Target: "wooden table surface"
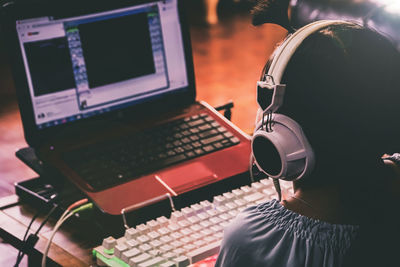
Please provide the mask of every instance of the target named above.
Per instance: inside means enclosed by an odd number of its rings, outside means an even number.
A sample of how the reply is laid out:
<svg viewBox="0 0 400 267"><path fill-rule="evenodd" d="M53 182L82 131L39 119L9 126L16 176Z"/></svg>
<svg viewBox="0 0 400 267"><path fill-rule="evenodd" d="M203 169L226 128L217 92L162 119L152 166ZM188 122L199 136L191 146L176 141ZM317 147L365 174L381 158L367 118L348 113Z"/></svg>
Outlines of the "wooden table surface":
<svg viewBox="0 0 400 267"><path fill-rule="evenodd" d="M55 236L48 255L50 259L63 266L87 266L95 263L92 258L92 248L100 244L104 236L94 230L89 223L82 223L72 218L66 222L59 230ZM16 195L12 195L0 199L0 207L6 207L1 209L0 214L0 237L17 248L20 248L24 234L34 214L38 211L25 203L12 204L20 201ZM39 239L35 247L34 255L36 260L45 249L46 243L51 233L52 228L56 223L55 219L51 218L42 229L39 234ZM33 224L30 233L34 233L44 218L42 214ZM34 267L40 265L40 263L34 263Z"/></svg>

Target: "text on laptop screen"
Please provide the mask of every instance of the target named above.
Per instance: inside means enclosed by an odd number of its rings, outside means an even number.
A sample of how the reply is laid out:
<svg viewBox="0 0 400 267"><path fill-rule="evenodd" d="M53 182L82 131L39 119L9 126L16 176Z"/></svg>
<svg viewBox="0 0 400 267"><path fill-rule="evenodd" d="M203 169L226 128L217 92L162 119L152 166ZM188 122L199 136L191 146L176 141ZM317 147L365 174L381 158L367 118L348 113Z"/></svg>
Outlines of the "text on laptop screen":
<svg viewBox="0 0 400 267"><path fill-rule="evenodd" d="M176 0L149 3L138 6L70 18L54 19L50 17L45 17L17 21L17 30L30 92L36 124L40 129L88 117L137 103L179 90L188 86L188 81L183 42Z"/></svg>

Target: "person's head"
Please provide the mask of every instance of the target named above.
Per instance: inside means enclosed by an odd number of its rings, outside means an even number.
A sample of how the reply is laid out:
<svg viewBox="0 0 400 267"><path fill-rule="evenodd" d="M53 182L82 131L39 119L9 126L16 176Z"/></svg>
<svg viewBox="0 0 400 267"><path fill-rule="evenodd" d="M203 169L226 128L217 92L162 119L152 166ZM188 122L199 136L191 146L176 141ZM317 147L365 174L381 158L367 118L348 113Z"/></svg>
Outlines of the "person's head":
<svg viewBox="0 0 400 267"><path fill-rule="evenodd" d="M283 104L277 112L285 115L296 121L302 128L315 153L315 166L311 174L297 182L301 186L313 186L361 182L380 174L379 161L382 154L398 151L400 146L400 55L390 41L374 31L355 24L346 24L338 23L323 28L307 37L297 49L291 58L283 74L281 83L286 85ZM267 62L265 71L269 71Z"/></svg>

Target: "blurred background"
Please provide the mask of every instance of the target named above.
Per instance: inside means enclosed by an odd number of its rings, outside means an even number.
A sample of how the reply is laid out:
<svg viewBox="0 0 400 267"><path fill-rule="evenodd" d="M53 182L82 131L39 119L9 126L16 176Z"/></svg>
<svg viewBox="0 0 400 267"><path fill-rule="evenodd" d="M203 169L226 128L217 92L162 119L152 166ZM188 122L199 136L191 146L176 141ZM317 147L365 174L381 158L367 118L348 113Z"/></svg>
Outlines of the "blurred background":
<svg viewBox="0 0 400 267"><path fill-rule="evenodd" d="M256 100L255 84L259 77L262 69L277 43L281 41L287 34L286 30L276 25L266 24L256 27L252 26L250 11L252 4L256 0L184 0L187 5L187 15L191 33L198 100L203 100L214 106L222 105L232 99L234 106L232 120L237 126L249 134L253 131L253 127L256 110ZM392 39L400 51L400 0L291 0L290 5L290 13L293 26L297 28L310 22L321 19L347 19L372 27ZM37 175L14 157L15 151L26 146L12 77L4 45L3 37L0 31L0 198L14 193L14 183L20 181L34 177ZM9 266L14 263L16 252L4 244L0 244L0 266Z"/></svg>

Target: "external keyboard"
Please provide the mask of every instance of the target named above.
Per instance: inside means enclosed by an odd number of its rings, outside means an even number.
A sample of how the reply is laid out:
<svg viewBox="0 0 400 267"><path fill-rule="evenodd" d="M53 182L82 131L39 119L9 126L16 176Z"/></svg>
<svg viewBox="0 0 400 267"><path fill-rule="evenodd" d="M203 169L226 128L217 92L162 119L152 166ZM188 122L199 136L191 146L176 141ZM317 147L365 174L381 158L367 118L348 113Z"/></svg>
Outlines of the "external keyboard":
<svg viewBox="0 0 400 267"><path fill-rule="evenodd" d="M150 129L117 139L86 147L66 153L63 157L70 167L84 179L90 185L96 190L103 189L118 184L123 183L140 176L186 160L194 158L222 149L239 144L240 140L206 113L201 114L175 120L155 127Z"/></svg>
<svg viewBox="0 0 400 267"><path fill-rule="evenodd" d="M104 239L102 245L94 249L93 253L97 259L97 264L101 266L119 266L148 267L152 266L167 267L179 267L188 266L218 253L223 235L223 230L238 213L247 207L276 198L276 193L271 180L266 179L244 186L214 197L212 203L206 200L177 211L172 212L169 219L163 216L126 230L125 235L119 238L109 237ZM290 182L280 183L284 192L292 191Z"/></svg>

